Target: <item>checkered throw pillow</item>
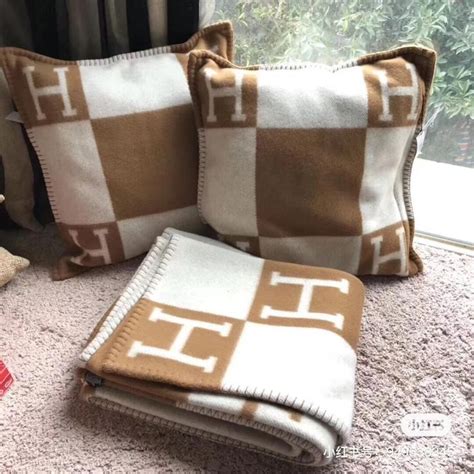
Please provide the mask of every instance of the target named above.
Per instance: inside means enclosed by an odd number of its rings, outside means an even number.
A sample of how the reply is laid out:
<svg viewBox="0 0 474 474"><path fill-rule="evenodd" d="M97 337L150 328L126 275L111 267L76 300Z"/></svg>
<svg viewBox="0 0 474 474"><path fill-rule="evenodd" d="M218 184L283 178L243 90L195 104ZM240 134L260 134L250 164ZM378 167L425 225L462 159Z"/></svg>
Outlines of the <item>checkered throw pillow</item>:
<svg viewBox="0 0 474 474"><path fill-rule="evenodd" d="M218 232L223 240L251 253L272 259L337 268L356 274L387 274L410 275L422 270L422 264L412 247L414 224L409 191L411 166L416 153L416 137L420 131L435 67L435 52L421 47L410 46L368 55L348 63L332 68L314 64L238 67L208 52L192 53L188 71L200 141L200 176L198 205L202 218Z"/></svg>
<svg viewBox="0 0 474 474"><path fill-rule="evenodd" d="M225 57L232 58L233 36L231 23L225 22L207 27L182 44L116 56L108 59L73 61L60 61L23 50L10 48L1 49L0 57L15 101L40 160L56 222L63 237L70 246L70 253L59 262L53 276L58 279L66 278L88 267L118 262L146 252L158 234L169 225L197 232L203 229L196 207L198 163L198 147L190 94L185 75L189 50L208 48Z"/></svg>

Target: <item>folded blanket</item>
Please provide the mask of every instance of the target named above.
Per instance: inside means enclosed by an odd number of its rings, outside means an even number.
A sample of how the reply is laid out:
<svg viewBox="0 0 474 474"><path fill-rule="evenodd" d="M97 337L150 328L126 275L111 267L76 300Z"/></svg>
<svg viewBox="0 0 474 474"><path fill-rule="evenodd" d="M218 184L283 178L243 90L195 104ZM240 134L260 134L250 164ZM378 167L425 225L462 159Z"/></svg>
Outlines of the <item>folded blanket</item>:
<svg viewBox="0 0 474 474"><path fill-rule="evenodd" d="M338 444L347 442L352 420L356 358L355 349L358 340L364 288L358 279L341 271L266 260L249 255L220 242L168 229L157 240L123 293L98 325L81 357L84 362L82 396L86 401L216 441L261 452L303 464L320 465L330 463Z"/></svg>

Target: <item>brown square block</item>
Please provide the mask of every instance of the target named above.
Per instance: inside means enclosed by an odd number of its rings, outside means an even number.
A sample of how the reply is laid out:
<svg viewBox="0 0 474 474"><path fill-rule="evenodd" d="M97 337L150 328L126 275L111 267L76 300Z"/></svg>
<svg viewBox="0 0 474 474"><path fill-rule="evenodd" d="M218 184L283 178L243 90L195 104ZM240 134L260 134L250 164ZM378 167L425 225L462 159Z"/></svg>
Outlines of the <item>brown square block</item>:
<svg viewBox="0 0 474 474"><path fill-rule="evenodd" d="M384 275L397 274L401 276L415 273L414 263L409 258L409 251L410 247L409 236L409 227L408 222L400 222L368 234L364 235L362 239L361 260L360 258L359 274L375 274Z"/></svg>
<svg viewBox="0 0 474 474"><path fill-rule="evenodd" d="M248 320L264 324L297 327L314 327L328 330L340 335L355 349L359 337L360 321L360 313L358 309L362 303L364 296L363 285L353 277L341 273L341 278L334 278L334 270L266 260L263 269L260 281Z"/></svg>
<svg viewBox="0 0 474 474"><path fill-rule="evenodd" d="M197 163L197 140L192 108L189 104L149 112L91 120L94 133L113 207L118 220L164 212L193 205L196 201L198 168ZM116 140L110 140L111 133L115 136Z"/></svg>
<svg viewBox="0 0 474 474"><path fill-rule="evenodd" d="M322 235L336 235L343 236L360 235L362 231L361 215L358 201L364 166L365 129L257 129L256 196L258 229L261 236L276 237Z"/></svg>
<svg viewBox="0 0 474 474"><path fill-rule="evenodd" d="M109 264L114 261L119 261L124 259L124 251L117 222L92 225L74 225L58 224L59 231L75 255L70 260L77 265L86 266L96 266Z"/></svg>
<svg viewBox="0 0 474 474"><path fill-rule="evenodd" d="M176 382L177 373L180 379L176 385L214 390L219 388L243 328L245 321L159 304L142 298L130 312L126 322L117 333L109 351L105 358L103 368L104 372L156 382ZM186 334L184 347L179 342L179 335L183 330Z"/></svg>
<svg viewBox="0 0 474 474"><path fill-rule="evenodd" d="M425 92L423 83L419 78L415 66L402 58L397 58L390 60L379 61L375 64L362 67L367 87L369 110L369 127L391 127L415 125L418 120L422 105Z"/></svg>
<svg viewBox="0 0 474 474"><path fill-rule="evenodd" d="M217 65L210 63L210 67L198 73L202 75L199 87L203 105L200 112L207 128L248 127L255 127L257 119L257 79L255 71L245 71L237 69L229 69L217 75L213 73L218 70Z"/></svg>
<svg viewBox="0 0 474 474"><path fill-rule="evenodd" d="M88 119L89 115L78 66L72 63L60 62L40 62L25 56L19 56L7 55L6 60L9 66L7 70L7 77L16 83L16 104L22 114L23 120L27 128L61 122L67 122Z"/></svg>

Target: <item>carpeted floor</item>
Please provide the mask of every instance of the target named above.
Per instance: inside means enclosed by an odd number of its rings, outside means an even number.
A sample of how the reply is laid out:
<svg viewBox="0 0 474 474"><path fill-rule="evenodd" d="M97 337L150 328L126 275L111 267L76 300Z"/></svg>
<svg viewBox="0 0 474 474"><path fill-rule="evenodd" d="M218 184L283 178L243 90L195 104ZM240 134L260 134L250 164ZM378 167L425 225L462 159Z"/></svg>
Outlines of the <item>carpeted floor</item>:
<svg viewBox="0 0 474 474"><path fill-rule="evenodd" d="M11 391L0 403L0 471L73 470L77 471L244 472L305 472L311 471L260 455L218 445L87 406L78 400L74 370L79 352L94 325L128 280L139 263L139 258L116 266L95 270L65 282L52 282L48 275L49 266L61 252L61 246L51 228L41 234L18 232L0 234L0 245L31 260L32 266L6 287L0 289L0 356L15 375L16 381ZM334 464L320 472L473 472L474 466L469 460L470 441L470 422L468 413L470 349L469 316L472 311L473 260L467 256L425 246L417 246L426 264L426 275L403 280L395 278L366 279L367 298L359 351L355 416L351 450L343 451ZM400 418L411 412L437 412L449 415L452 421L452 431L447 437L408 439L400 431Z"/></svg>

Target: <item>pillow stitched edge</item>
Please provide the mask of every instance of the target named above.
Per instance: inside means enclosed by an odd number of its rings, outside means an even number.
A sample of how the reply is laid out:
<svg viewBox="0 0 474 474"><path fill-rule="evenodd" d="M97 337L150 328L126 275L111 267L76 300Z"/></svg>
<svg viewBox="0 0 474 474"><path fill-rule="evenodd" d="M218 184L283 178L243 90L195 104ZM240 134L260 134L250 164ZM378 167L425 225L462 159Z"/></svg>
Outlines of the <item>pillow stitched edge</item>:
<svg viewBox="0 0 474 474"><path fill-rule="evenodd" d="M205 182L206 160L206 141L204 127L201 112L201 103L197 85L197 71L201 69L207 60L213 60L219 67L246 71L273 70L323 69L332 72L347 68L373 64L379 61L400 57L414 64L424 83L424 92L422 98L422 106L409 149L404 159L402 174L403 197L409 228L408 245L408 260L414 263L416 267L416 273L423 271L423 262L413 247L413 243L415 228L413 207L411 197L411 173L413 164L417 151L417 137L423 129L423 123L425 118L428 98L430 95L435 72L437 53L433 50L424 46L412 45L407 45L380 52L370 53L351 60L339 63L332 67L317 63L302 63L262 64L243 67L233 63L208 51L199 50L191 52L188 64L188 81L194 106L194 114L198 132L199 155L198 192L197 204L199 216L204 223L210 225L205 218L202 211L202 198Z"/></svg>

